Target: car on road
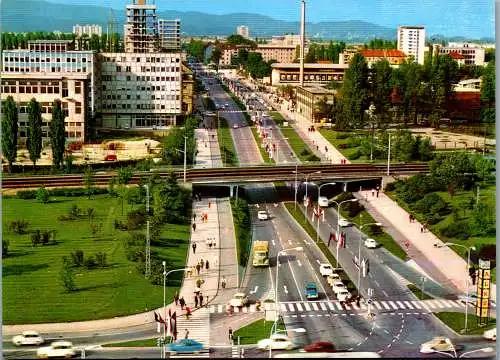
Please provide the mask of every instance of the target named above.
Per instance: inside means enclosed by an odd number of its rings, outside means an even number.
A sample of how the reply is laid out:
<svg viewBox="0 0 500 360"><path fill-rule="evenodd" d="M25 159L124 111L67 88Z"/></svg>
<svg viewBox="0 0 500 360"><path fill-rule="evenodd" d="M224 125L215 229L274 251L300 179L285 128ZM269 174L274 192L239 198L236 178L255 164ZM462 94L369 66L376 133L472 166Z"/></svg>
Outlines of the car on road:
<svg viewBox="0 0 500 360"><path fill-rule="evenodd" d="M316 284L317 283L309 283L306 285L305 292L304 290L307 299L309 300L312 299L318 299L319 296L318 291Z"/></svg>
<svg viewBox="0 0 500 360"><path fill-rule="evenodd" d="M496 341L496 339L497 329L495 328L492 329L484 331L483 336L485 339L489 340Z"/></svg>
<svg viewBox="0 0 500 360"><path fill-rule="evenodd" d="M350 292L346 289L340 289L336 294L338 300L341 301L345 301L349 300L352 296Z"/></svg>
<svg viewBox="0 0 500 360"><path fill-rule="evenodd" d="M277 350L292 350L299 347L289 339L287 335L283 334L273 334L270 338L264 339L259 341L257 345L259 349L264 350L270 350L268 349Z"/></svg>
<svg viewBox="0 0 500 360"><path fill-rule="evenodd" d="M259 220L268 220L269 216L267 212L268 211L262 210L260 212L259 210L257 215Z"/></svg>
<svg viewBox="0 0 500 360"><path fill-rule="evenodd" d="M50 346L39 348L37 351L37 358L52 358L56 357L61 358L71 358L75 356L76 352L73 347L72 343L68 341L56 341L52 342Z"/></svg>
<svg viewBox="0 0 500 360"><path fill-rule="evenodd" d="M44 339L43 338L38 332L34 331L24 331L21 335L17 335L12 338L12 343L17 346L26 345L34 345L38 346L44 343Z"/></svg>
<svg viewBox="0 0 500 360"><path fill-rule="evenodd" d="M333 269L331 265L327 263L321 263L319 267L320 274L323 276L327 276L333 274Z"/></svg>
<svg viewBox="0 0 500 360"><path fill-rule="evenodd" d="M167 350L171 355L179 353L198 353L204 350L204 345L197 341L193 339L180 339L175 342L167 345Z"/></svg>
<svg viewBox="0 0 500 360"><path fill-rule="evenodd" d="M245 306L248 302L248 298L246 294L244 293L236 293L232 299L230 301L230 305L236 307L240 307Z"/></svg>
<svg viewBox="0 0 500 360"><path fill-rule="evenodd" d="M328 285L332 286L331 285L336 281L340 281L341 280L340 275L336 273L333 273L327 276L327 278Z"/></svg>
<svg viewBox="0 0 500 360"><path fill-rule="evenodd" d="M427 342L422 344L420 348L420 353L432 353L436 351L445 352L456 351L457 349L456 348L450 339L445 337L434 337L433 339Z"/></svg>
<svg viewBox="0 0 500 360"><path fill-rule="evenodd" d="M366 240L365 238L364 245L366 247L372 249L376 248L378 245L378 243L372 238L367 238Z"/></svg>
<svg viewBox="0 0 500 360"><path fill-rule="evenodd" d="M303 347L304 351L309 352L336 352L335 347L333 343L325 341L319 341L312 344Z"/></svg>
<svg viewBox="0 0 500 360"><path fill-rule="evenodd" d="M239 125L238 127L238 124L234 124L233 127L234 129L238 129Z"/></svg>
<svg viewBox="0 0 500 360"><path fill-rule="evenodd" d="M329 203L328 198L323 196L320 196L318 199L318 205L322 207L328 207Z"/></svg>
<svg viewBox="0 0 500 360"><path fill-rule="evenodd" d="M229 107L229 104L227 103L225 103L225 107Z"/></svg>
<svg viewBox="0 0 500 360"><path fill-rule="evenodd" d="M339 226L342 227L347 227L351 225L351 224L348 220L341 218L339 221Z"/></svg>
<svg viewBox="0 0 500 360"><path fill-rule="evenodd" d="M332 289L334 292L336 294L341 291L346 290L346 288L343 282L341 281L336 281L331 285L332 287Z"/></svg>

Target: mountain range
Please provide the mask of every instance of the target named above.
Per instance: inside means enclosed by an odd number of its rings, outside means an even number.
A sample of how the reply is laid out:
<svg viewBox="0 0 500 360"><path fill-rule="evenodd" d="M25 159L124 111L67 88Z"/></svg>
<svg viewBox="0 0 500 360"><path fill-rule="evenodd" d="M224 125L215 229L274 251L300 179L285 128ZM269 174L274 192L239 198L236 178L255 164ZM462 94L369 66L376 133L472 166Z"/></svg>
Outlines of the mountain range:
<svg viewBox="0 0 500 360"><path fill-rule="evenodd" d="M57 30L70 33L74 24L100 24L105 32L111 13L113 19L115 31L122 33L125 16L125 9L110 9L103 6L58 4L42 0L2 0L1 5L1 31L21 32L36 31L52 31ZM159 18L170 19L181 19L181 27L183 35L220 35L224 36L234 34L238 25L244 24L250 27L251 37L267 37L289 33L299 33L299 21L292 21L278 20L265 15L250 13L235 13L218 15L200 12L188 11L184 12L172 10L157 11ZM342 40L348 42L364 42L373 38L396 39L396 29L364 21L353 20L343 21L325 21L314 23L310 22L306 24L307 37L326 39ZM465 38L458 37L453 40L465 40ZM438 35L434 36L441 39L443 36Z"/></svg>

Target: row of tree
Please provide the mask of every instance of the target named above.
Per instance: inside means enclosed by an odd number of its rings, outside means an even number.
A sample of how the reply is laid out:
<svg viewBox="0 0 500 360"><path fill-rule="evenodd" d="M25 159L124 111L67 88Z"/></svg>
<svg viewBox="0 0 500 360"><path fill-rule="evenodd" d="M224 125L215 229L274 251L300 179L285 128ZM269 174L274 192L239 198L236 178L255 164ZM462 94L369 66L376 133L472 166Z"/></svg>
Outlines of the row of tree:
<svg viewBox="0 0 500 360"><path fill-rule="evenodd" d="M277 62L276 60L272 60L266 61L262 58L262 54L255 52L250 52L246 49L239 49L237 54L231 58L231 65L237 65L245 69L248 73L248 74L254 78L262 78L268 76L270 76L272 71L271 64Z"/></svg>
<svg viewBox="0 0 500 360"><path fill-rule="evenodd" d="M345 50L346 46L345 42L336 42L330 41L327 46L321 44L311 43L310 45L304 61L307 63L314 63L318 61L330 61L334 63L339 63L339 57L341 53ZM295 62L298 62L300 57L300 46L296 46Z"/></svg>
<svg viewBox="0 0 500 360"><path fill-rule="evenodd" d="M2 149L3 155L8 163L9 173L11 170L12 164L16 161L18 144L18 108L12 96L8 96L3 103L2 132ZM53 103L49 134L52 151L52 158L54 167L60 168L63 162L66 138L65 131L64 114L61 101L57 99ZM26 144L29 154L30 159L35 167L38 160L40 159L42 150L42 125L41 104L33 97L28 105L28 127Z"/></svg>

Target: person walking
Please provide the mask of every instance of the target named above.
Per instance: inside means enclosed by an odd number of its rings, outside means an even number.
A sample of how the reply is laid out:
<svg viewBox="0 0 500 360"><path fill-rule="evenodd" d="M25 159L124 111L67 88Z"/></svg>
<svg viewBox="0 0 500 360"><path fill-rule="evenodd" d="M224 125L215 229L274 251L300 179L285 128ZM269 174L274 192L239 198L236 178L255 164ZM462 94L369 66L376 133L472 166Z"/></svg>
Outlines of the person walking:
<svg viewBox="0 0 500 360"><path fill-rule="evenodd" d="M195 304L195 308L198 308L198 297L199 296L195 295L194 300Z"/></svg>
<svg viewBox="0 0 500 360"><path fill-rule="evenodd" d="M184 299L183 296L179 299L180 306L181 304L181 309L185 309L184 308L186 304Z"/></svg>
<svg viewBox="0 0 500 360"><path fill-rule="evenodd" d="M209 264L208 260L206 260L205 265L206 270L209 270Z"/></svg>
<svg viewBox="0 0 500 360"><path fill-rule="evenodd" d="M177 291L174 295L174 301L176 306L178 306L179 300L179 295Z"/></svg>
<svg viewBox="0 0 500 360"><path fill-rule="evenodd" d="M224 276L223 276L221 280L221 285L224 290L226 286L226 280Z"/></svg>
<svg viewBox="0 0 500 360"><path fill-rule="evenodd" d="M228 336L230 341L234 340L233 339L233 331L231 327L229 327L228 332Z"/></svg>
<svg viewBox="0 0 500 360"><path fill-rule="evenodd" d="M380 187L378 185L376 188L376 193L377 199L379 196Z"/></svg>
<svg viewBox="0 0 500 360"><path fill-rule="evenodd" d="M195 254L197 246L197 245L194 241L192 244L193 254Z"/></svg>
<svg viewBox="0 0 500 360"><path fill-rule="evenodd" d="M193 221L197 220L196 219L196 213L193 213Z"/></svg>
<svg viewBox="0 0 500 360"><path fill-rule="evenodd" d="M185 329L185 335L184 339L188 339L189 335L189 330L187 329Z"/></svg>
<svg viewBox="0 0 500 360"><path fill-rule="evenodd" d="M200 273L200 271L201 267L199 263L197 264L196 265L196 270L198 276Z"/></svg>
<svg viewBox="0 0 500 360"><path fill-rule="evenodd" d="M204 298L202 293L200 291L199 300L199 304L201 308L203 305L203 300Z"/></svg>
<svg viewBox="0 0 500 360"><path fill-rule="evenodd" d="M375 197L375 189L372 189L372 197Z"/></svg>
<svg viewBox="0 0 500 360"><path fill-rule="evenodd" d="M200 264L202 269L204 266L204 261L201 257Z"/></svg>
<svg viewBox="0 0 500 360"><path fill-rule="evenodd" d="M192 225L193 233L196 229L196 223L193 223Z"/></svg>

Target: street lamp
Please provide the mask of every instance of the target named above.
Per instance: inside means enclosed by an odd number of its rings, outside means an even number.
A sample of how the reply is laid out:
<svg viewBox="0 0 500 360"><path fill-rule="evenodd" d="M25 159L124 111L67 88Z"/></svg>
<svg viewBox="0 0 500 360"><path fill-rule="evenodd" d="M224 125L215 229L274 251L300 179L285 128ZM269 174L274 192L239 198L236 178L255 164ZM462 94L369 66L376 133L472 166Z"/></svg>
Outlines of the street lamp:
<svg viewBox="0 0 500 360"><path fill-rule="evenodd" d="M360 285L361 279L361 249L362 235L362 231L363 227L370 225L373 225L382 226L382 224L378 222L372 222L374 223L370 223L364 224L359 227L360 229L359 241L358 252L358 288L357 286L358 291L358 295L361 295L361 283Z"/></svg>
<svg viewBox="0 0 500 360"><path fill-rule="evenodd" d="M183 182L186 183L186 176L187 158L187 150L186 152L187 144L187 136L184 136L185 141L184 142L184 151L176 148L175 150L183 153L184 155L184 159L183 176Z"/></svg>
<svg viewBox="0 0 500 360"><path fill-rule="evenodd" d="M468 322L468 312L469 290L469 281L470 253L471 249L475 251L476 250L475 246L472 246L468 247L464 245L456 243L451 242L447 242L442 245L437 244L433 244L435 248L440 248L444 247L457 246L461 247L467 250L468 255L467 260L466 272L465 281L466 293L467 301L465 309L465 318L464 331L466 334Z"/></svg>
<svg viewBox="0 0 500 360"><path fill-rule="evenodd" d="M275 320L271 329L270 338L273 334L273 331L279 318L278 313L279 315L278 296L278 286L279 264L279 258L282 253L285 254L287 250L288 251L302 251L303 247L298 246L300 247L298 247L283 249L278 252L276 260L277 260L276 267L276 273L275 296ZM269 357L271 357L271 354L272 348L270 345L269 350Z"/></svg>
<svg viewBox="0 0 500 360"><path fill-rule="evenodd" d="M464 355L469 355L473 353L479 352L490 353L495 351L495 349L491 347L485 347L487 348L482 348L469 351L462 354L458 356L455 350L453 350L453 354L446 352L435 350L433 351L436 353L446 355L452 358L463 358L466 356Z"/></svg>
<svg viewBox="0 0 500 360"><path fill-rule="evenodd" d="M322 173L321 172L319 169L318 171L311 173L310 173L305 176L306 181L305 182L306 188L306 192L305 196L307 200L308 198L307 194L308 192L308 179L310 175ZM307 205L305 208L304 218L306 221L307 217Z"/></svg>
<svg viewBox="0 0 500 360"><path fill-rule="evenodd" d="M336 183L334 182L330 182L328 183L323 184L319 186L318 187L318 206L317 223L316 231L317 235L316 238L316 242L320 241L319 240L319 206L320 192L322 187L328 185L336 185ZM315 184L314 184L314 185L318 186Z"/></svg>
<svg viewBox="0 0 500 360"><path fill-rule="evenodd" d="M340 235L340 227L339 223L340 219L340 208L343 203L352 202L356 202L359 200L354 198L355 199L347 199L349 200L342 201L339 203L333 200L332 202L336 204L337 206L337 232L336 234L337 240L338 243ZM339 248L338 244L337 243L336 257L336 268L338 268Z"/></svg>
<svg viewBox="0 0 500 360"><path fill-rule="evenodd" d="M187 268L183 268L175 269L166 272L166 261L162 261L163 269L163 275L164 279L163 280L163 300L164 316L164 320L165 322L167 318L166 313L166 279L169 274L175 272L183 271L187 271L191 269ZM163 330L163 344L165 344L166 336L166 328L164 323ZM164 358L165 353L162 348L162 358Z"/></svg>

